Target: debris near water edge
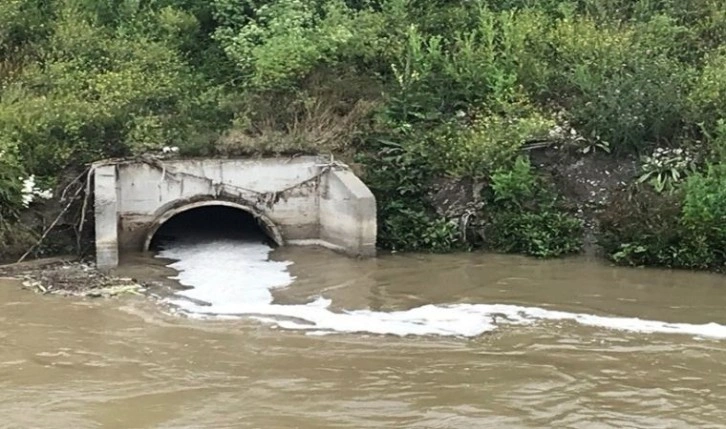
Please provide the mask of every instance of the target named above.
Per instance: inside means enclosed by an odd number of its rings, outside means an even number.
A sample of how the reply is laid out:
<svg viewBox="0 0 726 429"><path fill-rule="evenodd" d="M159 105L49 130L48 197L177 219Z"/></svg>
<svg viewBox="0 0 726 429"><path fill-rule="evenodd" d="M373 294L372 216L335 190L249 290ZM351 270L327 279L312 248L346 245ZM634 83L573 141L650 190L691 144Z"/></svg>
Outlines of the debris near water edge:
<svg viewBox="0 0 726 429"><path fill-rule="evenodd" d="M123 295L141 295L148 289L145 285L131 278L117 277L100 272L91 264L74 259L66 258L49 258L34 261L0 266L0 276L6 276L20 280L23 287L41 294L52 294L66 296L105 298L115 297Z"/></svg>

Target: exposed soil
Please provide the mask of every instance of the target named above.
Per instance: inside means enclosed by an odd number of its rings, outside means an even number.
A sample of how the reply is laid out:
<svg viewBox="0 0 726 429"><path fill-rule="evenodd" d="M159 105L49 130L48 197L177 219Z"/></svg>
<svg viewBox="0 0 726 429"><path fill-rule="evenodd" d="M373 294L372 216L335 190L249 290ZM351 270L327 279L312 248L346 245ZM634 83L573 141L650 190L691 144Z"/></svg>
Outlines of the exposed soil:
<svg viewBox="0 0 726 429"><path fill-rule="evenodd" d="M530 159L534 167L550 177L558 191L583 221L585 226L584 251L590 254L597 252L595 236L598 227L597 220L597 214L609 204L612 196L615 191L628 185L636 179L638 171L638 160L635 156L622 157L600 152L585 154L574 151L563 150L556 147L549 147L530 152Z"/></svg>
<svg viewBox="0 0 726 429"><path fill-rule="evenodd" d="M592 254L597 252L595 236L597 228L597 214L608 205L615 191L633 182L637 176L638 168L638 160L634 157L620 157L600 152L585 154L572 150L566 150L556 147L545 147L528 152L533 166L550 179L568 206L583 222L585 227L583 240L585 253ZM477 181L467 178L458 179L448 178L440 178L435 180L428 196L429 201L439 215L451 219L458 219L467 226L469 221L475 224L474 214L485 208L482 198L482 190L487 184L483 181Z"/></svg>
<svg viewBox="0 0 726 429"><path fill-rule="evenodd" d="M532 164L543 172L551 177L561 195L577 204L581 210L596 210L608 204L611 195L613 191L630 183L636 178L638 169L638 160L634 157L617 157L599 152L586 155L568 152L552 148L531 151L530 156Z"/></svg>

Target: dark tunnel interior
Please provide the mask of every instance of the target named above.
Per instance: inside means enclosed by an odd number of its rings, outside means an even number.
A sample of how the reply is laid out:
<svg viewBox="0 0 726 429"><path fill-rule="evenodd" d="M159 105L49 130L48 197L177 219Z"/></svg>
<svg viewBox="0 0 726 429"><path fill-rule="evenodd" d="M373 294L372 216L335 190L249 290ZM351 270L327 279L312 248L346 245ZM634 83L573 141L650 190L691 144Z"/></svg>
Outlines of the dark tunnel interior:
<svg viewBox="0 0 726 429"><path fill-rule="evenodd" d="M180 213L167 220L155 233L149 245L149 250L155 251L159 250L169 243L180 240L200 242L221 239L235 239L251 241L264 242L270 245L274 245L274 241L266 234L264 229L251 213L234 207L213 205L194 208Z"/></svg>

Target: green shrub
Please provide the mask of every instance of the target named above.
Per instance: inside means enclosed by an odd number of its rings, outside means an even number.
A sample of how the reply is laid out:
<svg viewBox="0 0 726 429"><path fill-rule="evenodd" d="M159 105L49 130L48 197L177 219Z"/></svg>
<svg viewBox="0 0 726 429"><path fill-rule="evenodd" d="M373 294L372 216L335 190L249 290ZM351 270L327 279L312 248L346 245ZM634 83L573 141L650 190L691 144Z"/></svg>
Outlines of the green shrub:
<svg viewBox="0 0 726 429"><path fill-rule="evenodd" d="M22 209L22 187L23 183L22 179L25 175L13 148L0 144L0 224L4 224L16 219L20 210Z"/></svg>
<svg viewBox="0 0 726 429"><path fill-rule="evenodd" d="M685 183L682 223L691 236L704 238L709 248L714 253L714 261L722 263L726 260L726 166L720 163L709 166L706 172L692 175Z"/></svg>
<svg viewBox="0 0 726 429"><path fill-rule="evenodd" d="M692 107L691 120L700 124L707 133L711 134L715 133L719 120L726 119L726 48L722 48L720 51L711 53L707 58L706 63L702 70L690 95L690 102Z"/></svg>
<svg viewBox="0 0 726 429"><path fill-rule="evenodd" d="M36 236L18 223L21 212L25 207L27 201L24 197L24 180L26 176L13 148L5 146L0 142L0 262L4 262L7 258L16 257L31 245Z"/></svg>
<svg viewBox="0 0 726 429"><path fill-rule="evenodd" d="M358 160L363 162L366 167L364 179L375 195L378 207L378 247L396 251L432 251L441 252L450 251L459 246L457 225L437 216L431 207L425 203L428 188L435 174L427 160L409 148L408 140L415 136L400 136L401 144L381 137L371 142L369 149L371 152L359 156Z"/></svg>
<svg viewBox="0 0 726 429"><path fill-rule="evenodd" d="M498 211L490 218L489 223L485 230L485 240L488 246L497 251L508 253L519 253L543 258L560 256L579 252L582 246L582 222L570 215L546 207L542 207L535 211Z"/></svg>
<svg viewBox="0 0 726 429"><path fill-rule="evenodd" d="M552 59L557 66L558 72L550 76L549 81L543 84L547 87L547 97L566 107L572 123L587 136L607 141L615 152L633 152L659 141L675 142L681 130L683 118L687 110L686 96L691 77L689 68L639 40L635 29L615 25L599 26L590 19L579 18L558 21L548 41L553 46Z"/></svg>
<svg viewBox="0 0 726 429"><path fill-rule="evenodd" d="M39 43L50 34L51 27L47 24L53 13L52 2L41 0L9 0L0 3L0 59L13 54L27 45Z"/></svg>
<svg viewBox="0 0 726 429"><path fill-rule="evenodd" d="M682 221L683 203L683 193L662 194L651 188L634 188L620 192L615 196L606 210L600 215L599 222L598 242L607 257L619 264L637 266L647 265L674 268L696 268L700 269L711 268L717 263L717 259L707 237L685 227Z"/></svg>
<svg viewBox="0 0 726 429"><path fill-rule="evenodd" d="M431 163L432 168L446 175L457 177L469 176L474 177L486 177L497 169L511 166L525 143L529 141L543 138L554 125L554 121L548 120L535 111L520 118L514 113L505 116L489 115L475 119L467 127L455 122L450 122L425 134L420 141L414 143L417 152Z"/></svg>
<svg viewBox="0 0 726 429"><path fill-rule="evenodd" d="M398 110L397 118L402 121L413 122L446 118L462 113L473 114L484 105L490 114L506 114L508 107L528 98L519 84L518 73L522 71L534 72L539 65L529 53L531 40L540 36L541 29L538 23L536 14L525 12L514 14L505 12L497 13L486 7L476 9L476 24L473 28L452 30L446 37L440 34L426 34L414 25L409 26L403 51L391 66L396 84L393 99L393 110Z"/></svg>
<svg viewBox="0 0 726 429"><path fill-rule="evenodd" d="M376 40L383 24L379 14L374 14L366 9L357 11L349 7L341 0L329 0L318 2L311 2L299 0L279 0L262 4L248 11L228 7L230 0L217 0L217 8L220 19L229 25L219 27L215 36L222 44L228 56L234 60L240 71L247 78L245 84L256 89L267 89L292 86L321 64L334 65L340 57L365 56L376 49Z"/></svg>
<svg viewBox="0 0 726 429"><path fill-rule="evenodd" d="M500 170L491 175L491 194L486 208L487 214L484 232L484 242L490 249L508 253L520 253L540 257L551 257L578 252L582 244L582 222L562 208L555 194L534 173L527 159L520 156L510 170Z"/></svg>
<svg viewBox="0 0 726 429"><path fill-rule="evenodd" d="M380 235L377 242L379 247L396 251L410 251L449 252L459 247L459 232L457 224L442 218L434 216L424 207L417 208L413 205L407 205L403 201L397 200L387 204L385 208L386 214L380 218Z"/></svg>
<svg viewBox="0 0 726 429"><path fill-rule="evenodd" d="M62 10L51 39L45 64L26 68L0 95L0 142L17 147L26 171L41 176L53 176L69 164L78 164L103 157L122 156L157 149L167 145L179 146L183 150L199 138L217 129L225 116L217 109L214 90L205 90L199 79L183 62L177 53L162 43L110 35L72 13L74 9Z"/></svg>
<svg viewBox="0 0 726 429"><path fill-rule="evenodd" d="M713 163L718 163L726 161L726 118L717 121L716 128L712 134L707 135L707 141L708 145L706 151Z"/></svg>
<svg viewBox="0 0 726 429"><path fill-rule="evenodd" d="M726 170L722 164L711 165L705 172L695 173L689 176L680 190L672 193L659 193L650 187L638 187L619 193L600 217L600 229L598 241L607 255L615 262L628 265L651 265L677 268L714 269L721 270L725 268L726 255Z"/></svg>

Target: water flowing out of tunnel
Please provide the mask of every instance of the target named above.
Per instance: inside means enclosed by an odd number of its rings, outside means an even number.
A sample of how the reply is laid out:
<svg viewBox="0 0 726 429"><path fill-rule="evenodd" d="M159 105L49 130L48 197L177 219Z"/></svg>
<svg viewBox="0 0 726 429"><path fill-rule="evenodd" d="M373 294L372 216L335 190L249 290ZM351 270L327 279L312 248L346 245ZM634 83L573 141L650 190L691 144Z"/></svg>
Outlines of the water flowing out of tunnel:
<svg viewBox="0 0 726 429"><path fill-rule="evenodd" d="M204 240L179 239L168 242L157 256L176 260L169 266L180 272L176 278L181 284L190 287L168 300L175 308L189 315L199 317L250 317L281 328L303 330L317 334L328 334L337 332L405 335L433 335L463 337L474 337L507 326L513 327L555 321L594 327L640 333L682 334L714 338L726 338L726 326L714 323L699 324L677 323L626 317L569 312L545 308L484 302L424 305L400 311L334 310L330 299L322 295L306 304L286 305L274 303L273 289L292 285L295 279L288 270L290 262L270 260L271 247L262 240L230 233L226 235L203 236ZM211 222L220 227L224 224Z"/></svg>

